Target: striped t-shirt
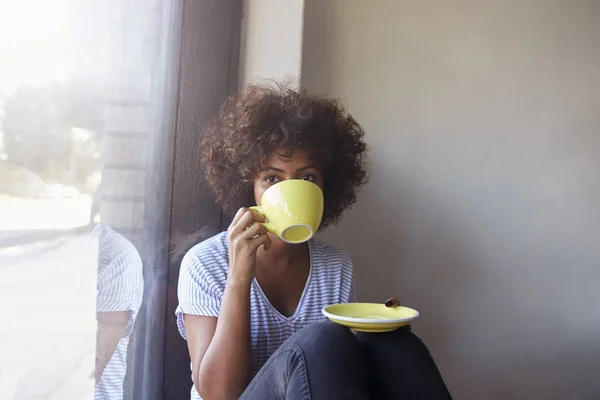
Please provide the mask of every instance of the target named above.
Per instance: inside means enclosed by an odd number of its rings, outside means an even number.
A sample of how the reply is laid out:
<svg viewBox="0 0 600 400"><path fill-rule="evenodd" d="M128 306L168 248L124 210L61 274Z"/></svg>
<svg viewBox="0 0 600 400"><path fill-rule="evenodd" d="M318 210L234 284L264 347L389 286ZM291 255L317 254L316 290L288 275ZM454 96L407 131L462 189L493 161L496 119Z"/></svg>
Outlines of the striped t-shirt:
<svg viewBox="0 0 600 400"><path fill-rule="evenodd" d="M354 302L353 267L350 257L344 252L312 238L309 242L311 262L309 276L295 313L289 317L283 316L269 302L256 279L252 282L250 295L252 344L254 373L256 373L281 344L293 334L305 326L324 319L321 310L328 304ZM185 256L182 262L178 286L179 305L176 311L178 328L185 340L186 336L183 320L183 314L218 317L226 283L229 266L227 233L222 233L193 247ZM191 399L200 399L196 389L192 386Z"/></svg>
<svg viewBox="0 0 600 400"><path fill-rule="evenodd" d="M104 225L98 225L92 233L93 237L98 236L99 243L98 254L97 300L96 311L105 313L116 312L129 312L128 322L119 342L95 387L94 400L123 400L123 385L127 367L127 350L130 336L133 330L135 320L142 302L144 289L142 263L141 257L134 245L121 235ZM97 351L106 351L106 349L97 349Z"/></svg>

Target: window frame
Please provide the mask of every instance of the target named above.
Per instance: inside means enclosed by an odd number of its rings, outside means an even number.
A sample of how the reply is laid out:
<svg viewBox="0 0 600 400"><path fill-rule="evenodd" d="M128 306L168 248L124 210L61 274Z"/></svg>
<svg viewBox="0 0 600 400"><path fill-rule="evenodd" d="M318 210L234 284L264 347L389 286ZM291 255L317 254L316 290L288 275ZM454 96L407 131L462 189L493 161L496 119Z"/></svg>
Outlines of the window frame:
<svg viewBox="0 0 600 400"><path fill-rule="evenodd" d="M161 20L165 34L160 43L161 61L154 92L152 129L156 129L156 134L150 135L150 158L146 188L145 228L142 234L141 255L144 262L145 298L131 345L128 373L124 391L127 398L149 400L189 398L192 385L189 354L186 343L179 334L174 313L177 306L177 285L181 261L185 252L195 244L221 231L227 221L216 203L201 171L199 145L202 127L215 116L223 101L238 89L238 77L243 0L174 0L161 2ZM165 113L163 107L171 107L171 113Z"/></svg>

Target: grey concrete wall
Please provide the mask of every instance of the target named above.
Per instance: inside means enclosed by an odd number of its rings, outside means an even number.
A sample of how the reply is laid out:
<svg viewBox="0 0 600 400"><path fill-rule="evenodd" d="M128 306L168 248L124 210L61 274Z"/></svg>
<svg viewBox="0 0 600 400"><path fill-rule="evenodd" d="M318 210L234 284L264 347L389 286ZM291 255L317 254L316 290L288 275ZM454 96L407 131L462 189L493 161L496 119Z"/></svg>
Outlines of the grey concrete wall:
<svg viewBox="0 0 600 400"><path fill-rule="evenodd" d="M364 125L371 150L370 181L357 204L340 225L323 236L351 252L357 265L358 293L362 300L381 301L394 294L423 313L414 328L430 347L456 399L600 399L600 44L600 1L513 0L486 2L472 0L416 2L412 1L306 0L302 76L302 85L315 92L327 92L344 100L350 112Z"/></svg>
<svg viewBox="0 0 600 400"><path fill-rule="evenodd" d="M243 0L243 16L241 34L241 44L239 74L239 82L241 88L249 83L267 79L285 80L294 83L299 81L301 67L303 18L304 0Z"/></svg>

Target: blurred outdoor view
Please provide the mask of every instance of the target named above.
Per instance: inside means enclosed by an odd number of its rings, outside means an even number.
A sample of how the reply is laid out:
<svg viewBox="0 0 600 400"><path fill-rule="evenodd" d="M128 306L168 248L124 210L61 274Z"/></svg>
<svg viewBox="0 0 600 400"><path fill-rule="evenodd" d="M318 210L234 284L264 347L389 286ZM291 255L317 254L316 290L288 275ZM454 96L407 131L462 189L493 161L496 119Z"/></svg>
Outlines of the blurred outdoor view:
<svg viewBox="0 0 600 400"><path fill-rule="evenodd" d="M151 74L149 58L156 54L150 45L155 37L156 1L148 1L0 0L0 399L90 399L94 397L94 366L96 342L96 311L98 242L90 239L93 226L99 222L108 223L137 246L142 223L145 141Z"/></svg>

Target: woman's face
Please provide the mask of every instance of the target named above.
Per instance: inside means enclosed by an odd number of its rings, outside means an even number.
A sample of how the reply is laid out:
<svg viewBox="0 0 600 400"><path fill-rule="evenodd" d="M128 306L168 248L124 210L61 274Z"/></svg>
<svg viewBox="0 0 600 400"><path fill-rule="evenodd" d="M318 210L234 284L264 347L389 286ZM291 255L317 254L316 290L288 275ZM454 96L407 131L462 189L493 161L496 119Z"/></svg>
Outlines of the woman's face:
<svg viewBox="0 0 600 400"><path fill-rule="evenodd" d="M265 190L277 183L285 180L296 179L306 180L315 183L323 190L323 178L321 173L308 153L304 150L299 150L294 153L288 159L280 154L285 154L285 151L275 151L266 159L261 164L261 168L254 181L254 196L257 205L261 205L260 200Z"/></svg>

